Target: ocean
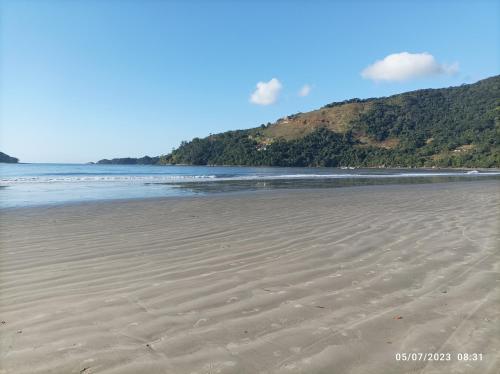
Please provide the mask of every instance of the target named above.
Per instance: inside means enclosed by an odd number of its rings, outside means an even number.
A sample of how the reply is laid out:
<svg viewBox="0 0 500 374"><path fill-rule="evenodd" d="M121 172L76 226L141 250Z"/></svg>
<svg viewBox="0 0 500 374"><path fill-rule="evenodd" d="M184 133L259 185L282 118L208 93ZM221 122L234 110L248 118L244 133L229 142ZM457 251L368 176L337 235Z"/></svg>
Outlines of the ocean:
<svg viewBox="0 0 500 374"><path fill-rule="evenodd" d="M480 179L500 179L500 170L494 170L418 169L363 169L252 167L162 166L134 165L60 164L0 164L0 208L8 208L117 199L187 196L274 189L307 188L329 188L373 184L416 183L432 183L450 181L470 181Z"/></svg>

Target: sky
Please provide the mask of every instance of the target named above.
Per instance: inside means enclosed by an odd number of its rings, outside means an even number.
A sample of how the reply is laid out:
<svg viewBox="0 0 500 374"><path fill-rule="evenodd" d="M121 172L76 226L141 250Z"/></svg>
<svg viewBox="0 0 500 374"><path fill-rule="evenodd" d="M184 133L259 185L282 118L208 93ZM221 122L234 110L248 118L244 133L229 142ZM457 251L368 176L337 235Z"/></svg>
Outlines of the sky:
<svg viewBox="0 0 500 374"><path fill-rule="evenodd" d="M301 1L297 0L207 1L57 0L0 0L0 150L25 162L53 162L76 163L95 161L104 158L167 154L182 141L228 130L254 127L293 113L313 110L333 101L384 96L415 89L444 87L473 82L500 73L500 1Z"/></svg>

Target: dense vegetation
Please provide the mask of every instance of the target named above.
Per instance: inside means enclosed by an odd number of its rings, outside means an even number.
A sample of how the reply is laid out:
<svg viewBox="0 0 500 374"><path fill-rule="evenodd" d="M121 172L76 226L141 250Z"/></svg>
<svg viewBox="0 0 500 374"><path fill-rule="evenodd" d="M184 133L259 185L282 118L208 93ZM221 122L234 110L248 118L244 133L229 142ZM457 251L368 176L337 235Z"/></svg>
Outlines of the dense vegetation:
<svg viewBox="0 0 500 374"><path fill-rule="evenodd" d="M385 98L355 99L329 104L317 111L296 114L278 122L247 130L231 131L183 143L171 153L158 158L157 164L232 165L308 166L385 166L418 167L429 166L452 167L500 167L500 122L499 117L500 75L469 85L440 89L428 89L409 92ZM283 134L286 136L276 136L272 134Z"/></svg>
<svg viewBox="0 0 500 374"><path fill-rule="evenodd" d="M160 157L160 163L166 164L171 163L187 163L197 165L260 165L283 166L335 166L346 164L346 160L351 160L350 164L355 164L356 157L353 146L355 142L350 135L338 134L326 129L320 129L302 138L289 141L278 139L271 144L263 147L256 138L248 136L247 131L238 131L228 132L203 139L197 138L190 142L185 142L176 150L169 155Z"/></svg>
<svg viewBox="0 0 500 374"><path fill-rule="evenodd" d="M101 164L117 164L128 165L132 164L143 165L153 165L158 164L160 158L158 157L153 157L145 156L141 158L129 158L131 157L123 158L105 159L100 160L96 163Z"/></svg>
<svg viewBox="0 0 500 374"><path fill-rule="evenodd" d="M0 152L0 163L18 163L19 160L17 158L13 157L10 156L2 152Z"/></svg>

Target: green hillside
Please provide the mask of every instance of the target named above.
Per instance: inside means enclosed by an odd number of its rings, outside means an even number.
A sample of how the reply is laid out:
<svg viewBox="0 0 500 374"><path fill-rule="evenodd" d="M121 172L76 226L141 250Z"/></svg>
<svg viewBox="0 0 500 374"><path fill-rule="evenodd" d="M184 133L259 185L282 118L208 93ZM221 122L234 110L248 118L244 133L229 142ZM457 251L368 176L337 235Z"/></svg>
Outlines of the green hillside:
<svg viewBox="0 0 500 374"><path fill-rule="evenodd" d="M230 131L183 143L171 153L160 157L157 164L297 166L385 166L418 167L429 166L452 167L500 167L500 122L499 118L500 76L496 76L468 85L438 89L427 89L404 93L385 98L357 99L329 104L318 110L306 113L298 113L281 119L274 123L247 130Z"/></svg>

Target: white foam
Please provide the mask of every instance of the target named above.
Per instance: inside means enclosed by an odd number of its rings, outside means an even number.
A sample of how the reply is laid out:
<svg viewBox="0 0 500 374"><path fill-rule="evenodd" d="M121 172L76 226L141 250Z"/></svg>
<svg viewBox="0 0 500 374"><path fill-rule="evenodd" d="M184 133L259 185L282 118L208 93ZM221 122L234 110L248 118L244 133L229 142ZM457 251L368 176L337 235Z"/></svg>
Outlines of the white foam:
<svg viewBox="0 0 500 374"><path fill-rule="evenodd" d="M231 181L255 181L278 180L313 179L385 178L440 177L469 177L492 176L499 176L500 172L481 172L473 169L473 171L447 172L423 172L407 173L407 172L388 174L354 173L310 174L303 173L299 174L263 175L263 174L231 176L218 175L147 175L143 176L131 175L69 175L63 176L59 175L12 177L5 177L0 179L0 185L10 185L35 183L133 183L174 184L188 182Z"/></svg>

